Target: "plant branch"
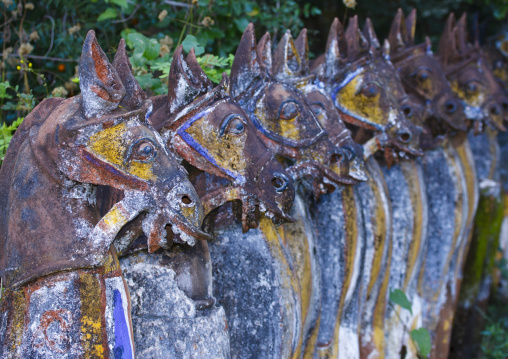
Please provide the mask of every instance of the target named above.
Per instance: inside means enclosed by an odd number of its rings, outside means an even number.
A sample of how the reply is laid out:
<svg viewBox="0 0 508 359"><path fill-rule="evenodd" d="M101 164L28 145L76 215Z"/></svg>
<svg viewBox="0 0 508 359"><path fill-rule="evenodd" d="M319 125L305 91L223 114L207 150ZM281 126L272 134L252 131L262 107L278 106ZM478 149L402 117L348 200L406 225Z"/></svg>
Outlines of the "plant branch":
<svg viewBox="0 0 508 359"><path fill-rule="evenodd" d="M138 4L134 9L130 15L126 18L123 18L119 20L111 21L111 23L123 23L128 21L132 19L141 6L141 5Z"/></svg>
<svg viewBox="0 0 508 359"><path fill-rule="evenodd" d="M190 6L189 4L175 1L168 0L164 0L163 3L177 7L184 7L189 8Z"/></svg>
<svg viewBox="0 0 508 359"><path fill-rule="evenodd" d="M51 34L51 35L50 45L45 55L43 56L47 56L50 52L52 49L54 41L54 33L55 23L54 19L50 16L48 15L43 16L46 18L49 18L52 23Z"/></svg>
<svg viewBox="0 0 508 359"><path fill-rule="evenodd" d="M36 59L53 61L66 62L79 62L79 59L72 59L60 58L43 56L33 55L26 55L25 58L31 58ZM7 57L14 57L18 58L20 57L19 54L11 54ZM2 56L3 58L3 54L0 54L0 56Z"/></svg>

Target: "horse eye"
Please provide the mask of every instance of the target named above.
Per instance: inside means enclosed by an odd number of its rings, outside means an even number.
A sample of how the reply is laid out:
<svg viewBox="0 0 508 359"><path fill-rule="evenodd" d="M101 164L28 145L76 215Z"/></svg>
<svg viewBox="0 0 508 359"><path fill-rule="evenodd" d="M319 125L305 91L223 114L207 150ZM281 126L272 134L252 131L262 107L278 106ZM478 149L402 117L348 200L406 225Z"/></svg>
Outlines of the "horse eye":
<svg viewBox="0 0 508 359"><path fill-rule="evenodd" d="M279 118L285 120L291 120L295 118L299 113L297 104L295 102L291 101L286 101L288 102L283 103L280 109L279 114Z"/></svg>
<svg viewBox="0 0 508 359"><path fill-rule="evenodd" d="M148 162L152 161L156 156L157 152L156 149L156 145L152 141L148 139L143 140L139 141L135 144L133 146L131 153L130 158L128 158L129 161Z"/></svg>
<svg viewBox="0 0 508 359"><path fill-rule="evenodd" d="M310 106L313 112L316 116L318 116L322 113L324 112L324 106L320 103L312 103Z"/></svg>
<svg viewBox="0 0 508 359"><path fill-rule="evenodd" d="M237 118L232 119L229 123L226 130L226 133L236 135L240 135L244 133L245 131L245 125L241 118L235 117Z"/></svg>
<svg viewBox="0 0 508 359"><path fill-rule="evenodd" d="M467 82L465 86L466 87L466 91L469 95L473 95L477 94L480 90L482 86L482 84L477 80L472 80L468 82Z"/></svg>
<svg viewBox="0 0 508 359"><path fill-rule="evenodd" d="M380 86L374 83L369 83L363 87L361 91L361 92L363 96L371 98L377 96L380 91Z"/></svg>
<svg viewBox="0 0 508 359"><path fill-rule="evenodd" d="M425 82L429 77L429 71L427 70L420 70L418 74L418 80L421 82Z"/></svg>

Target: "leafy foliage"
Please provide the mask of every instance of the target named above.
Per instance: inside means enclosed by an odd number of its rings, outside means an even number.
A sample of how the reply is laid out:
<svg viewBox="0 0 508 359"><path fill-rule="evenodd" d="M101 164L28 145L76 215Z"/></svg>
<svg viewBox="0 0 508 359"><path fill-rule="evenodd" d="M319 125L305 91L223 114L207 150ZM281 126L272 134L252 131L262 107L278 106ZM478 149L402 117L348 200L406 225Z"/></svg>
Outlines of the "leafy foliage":
<svg viewBox="0 0 508 359"><path fill-rule="evenodd" d="M391 291L389 295L389 298L391 302L398 305L407 310L412 314L412 305L410 301L408 299L406 295L403 291L399 289L394 289L396 290Z"/></svg>
<svg viewBox="0 0 508 359"><path fill-rule="evenodd" d="M429 332L426 328L421 328L417 329L413 329L410 334L411 338L415 344L418 350L418 354L423 358L427 358L430 353L431 349L431 340ZM412 314L412 305L406 295L402 290L398 289L390 290L389 298L391 302L398 305L407 310Z"/></svg>
<svg viewBox="0 0 508 359"><path fill-rule="evenodd" d="M15 130L17 129L24 119L25 118L18 118L18 119L8 126L4 123L0 128L0 165L2 164L5 157L8 146L13 136Z"/></svg>
<svg viewBox="0 0 508 359"><path fill-rule="evenodd" d="M425 358L430 354L431 348L431 340L430 335L427 329L425 328L421 328L419 329L415 329L411 331L411 337L412 339L416 344L418 348L418 351L421 356Z"/></svg>

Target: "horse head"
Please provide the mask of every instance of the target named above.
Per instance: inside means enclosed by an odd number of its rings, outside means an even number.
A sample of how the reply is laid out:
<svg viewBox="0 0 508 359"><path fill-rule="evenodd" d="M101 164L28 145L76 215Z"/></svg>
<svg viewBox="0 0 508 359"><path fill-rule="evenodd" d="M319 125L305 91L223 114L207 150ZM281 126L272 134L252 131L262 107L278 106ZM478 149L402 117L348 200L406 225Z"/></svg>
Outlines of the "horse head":
<svg viewBox="0 0 508 359"><path fill-rule="evenodd" d="M411 106L397 73L389 58L390 45L386 40L381 47L374 30L371 22L368 18L364 29L360 32L357 16L351 18L346 32L337 18L333 22L329 34L326 52L313 63L312 70L324 84L331 96L344 121L353 127L354 138L358 143L366 144L367 156L379 149L385 150L385 157L389 164L394 160L392 148L414 155L420 155L419 142L420 129L407 120L401 104Z"/></svg>
<svg viewBox="0 0 508 359"><path fill-rule="evenodd" d="M197 61L193 49L184 60L182 47L178 47L174 55L169 77L169 86L168 95L162 98L151 120L170 147L192 167L222 180L204 190L203 199L206 214L227 202L240 200L242 204L242 226L244 231L258 226L260 209L275 222L293 221L289 214L295 193L292 179L268 148L260 141L254 128L248 117L230 96L229 78L224 74L219 85L214 88Z"/></svg>
<svg viewBox="0 0 508 359"><path fill-rule="evenodd" d="M448 18L439 45L439 58L452 89L464 103L466 117L474 122L474 128L476 133L480 132L484 123L488 124L498 130L504 131L503 122L504 118L503 103L507 102L493 75L486 65L478 40L473 44L468 41L467 26L465 13L456 23L453 12Z"/></svg>
<svg viewBox="0 0 508 359"><path fill-rule="evenodd" d="M465 116L462 102L456 96L451 89L444 72L438 61L434 56L431 47L430 39L427 37L424 43L415 45L416 12L415 8L406 19L401 9L399 9L392 23L388 39L390 46L390 59L398 70L402 82L407 93L414 97L425 109L423 117L423 126L427 135L434 138L447 132L461 131L465 132L467 128L465 121Z"/></svg>
<svg viewBox="0 0 508 359"><path fill-rule="evenodd" d="M325 90L322 82L316 80L315 74L309 74L309 62L307 32L304 28L294 41L289 30L284 34L275 51L273 58L273 72L276 79L282 82L291 84L301 92L319 122L327 132L329 140L337 147L343 150L348 160L349 167L348 178L342 179L342 183L354 184L367 179L363 171L364 164L363 157L363 147L355 143L351 136L351 132L346 127L331 97Z"/></svg>
<svg viewBox="0 0 508 359"><path fill-rule="evenodd" d="M0 243L0 273L8 286L20 285L30 280L58 271L102 265L119 231L129 222L143 214L141 226L147 237L150 251L167 246L166 225L182 240L189 242L209 238L200 228L203 217L202 206L185 170L168 150L161 137L147 122L153 104L141 96L130 70L117 72L99 45L93 31L89 31L85 40L79 68L81 95L65 100L45 100L27 118L16 135L5 164L2 168L2 212ZM96 200L97 185L109 186L124 191L125 197L113 206L102 219Z"/></svg>
<svg viewBox="0 0 508 359"><path fill-rule="evenodd" d="M279 71L276 72L272 64L272 57L270 35L266 34L256 46L254 28L251 23L245 31L240 42L232 68L231 76L233 96L250 117L265 144L289 163L288 170L295 180L305 180L309 182L316 197L329 189L325 184L340 183L352 184L352 180L349 174L349 155L346 150L336 146L329 139L327 133L312 110L305 97L293 83L280 80ZM296 51L291 54L281 47L276 57L285 56L284 65L290 68L298 65L300 59Z"/></svg>

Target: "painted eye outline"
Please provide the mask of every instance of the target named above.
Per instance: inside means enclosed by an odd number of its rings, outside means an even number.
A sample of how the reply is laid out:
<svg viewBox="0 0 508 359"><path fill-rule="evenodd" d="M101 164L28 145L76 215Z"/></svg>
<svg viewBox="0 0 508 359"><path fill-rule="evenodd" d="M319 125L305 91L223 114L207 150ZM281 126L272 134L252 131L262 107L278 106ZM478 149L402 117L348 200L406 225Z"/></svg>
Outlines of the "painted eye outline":
<svg viewBox="0 0 508 359"><path fill-rule="evenodd" d="M298 116L299 116L301 112L299 103L296 101L292 99L288 99L288 100L283 101L279 107L278 115L278 119L289 121L294 119ZM288 116L284 113L287 108L292 105L295 107L292 109L288 110L292 111Z"/></svg>
<svg viewBox="0 0 508 359"><path fill-rule="evenodd" d="M150 163L154 161L157 155L157 145L152 139L148 138L143 138L136 141L130 145L125 156L124 165L128 165L133 161L141 163Z"/></svg>
<svg viewBox="0 0 508 359"><path fill-rule="evenodd" d="M324 105L320 102L314 102L310 104L310 107L315 116L319 116L324 113L326 114L326 110ZM318 108L319 110L317 113L315 110L315 108Z"/></svg>
<svg viewBox="0 0 508 359"><path fill-rule="evenodd" d="M430 75L432 72L433 71L429 68L425 67L418 67L415 72L410 75L411 77L416 79L417 82L422 83L426 82L430 77Z"/></svg>
<svg viewBox="0 0 508 359"><path fill-rule="evenodd" d="M471 79L464 83L463 86L465 90L466 94L467 94L471 96L476 95L478 95L483 88L484 87L481 81L477 79ZM477 86L477 87L473 89L472 86Z"/></svg>
<svg viewBox="0 0 508 359"><path fill-rule="evenodd" d="M372 99L376 97L380 94L381 90L381 87L379 83L374 81L371 81L362 86L357 93L361 93L362 96L368 99Z"/></svg>
<svg viewBox="0 0 508 359"><path fill-rule="evenodd" d="M219 137L223 137L223 136L228 134L236 136L240 136L244 134L247 126L246 120L241 115L237 114L229 114L223 121L220 127ZM237 127L232 127L235 123ZM241 124L242 126L241 128L237 125Z"/></svg>

